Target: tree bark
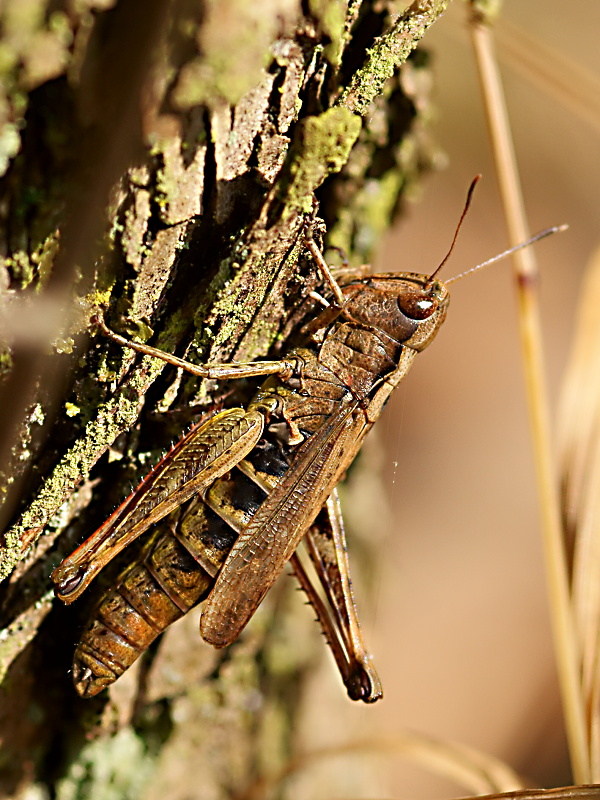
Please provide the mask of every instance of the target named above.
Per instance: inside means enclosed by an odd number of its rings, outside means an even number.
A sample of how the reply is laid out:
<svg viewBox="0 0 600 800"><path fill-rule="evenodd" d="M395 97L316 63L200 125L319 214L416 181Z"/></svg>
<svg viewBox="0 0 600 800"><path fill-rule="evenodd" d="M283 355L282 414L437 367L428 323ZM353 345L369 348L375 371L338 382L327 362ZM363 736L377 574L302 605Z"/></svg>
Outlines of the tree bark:
<svg viewBox="0 0 600 800"><path fill-rule="evenodd" d="M293 750L293 720L302 703L304 679L323 645L315 630L302 628L305 613L285 581L276 586L248 633L224 653L188 643L197 636L197 613L177 623L138 665L100 697L86 701L76 698L67 670L88 602L67 609L53 600L49 579L52 569L104 519L192 420L216 402L228 403L231 387L198 380L119 348L98 335L92 318L100 313L112 328L198 363L255 359L283 349L299 305L318 279L303 246L304 224L318 206L314 231L355 260L365 260L397 212L403 191L427 165L432 154L424 123L428 114L427 66L424 54L405 60L446 4L441 0L417 2L399 17L389 4L366 0L289 2L91 0L66 14L49 2L43 18L12 22L26 27L18 37L6 11L0 11L8 52L4 89L4 176L0 180L3 254L1 336L6 342L1 400L5 533L0 552L0 668L1 793L12 798L37 785L56 797L242 797L285 762Z"/></svg>

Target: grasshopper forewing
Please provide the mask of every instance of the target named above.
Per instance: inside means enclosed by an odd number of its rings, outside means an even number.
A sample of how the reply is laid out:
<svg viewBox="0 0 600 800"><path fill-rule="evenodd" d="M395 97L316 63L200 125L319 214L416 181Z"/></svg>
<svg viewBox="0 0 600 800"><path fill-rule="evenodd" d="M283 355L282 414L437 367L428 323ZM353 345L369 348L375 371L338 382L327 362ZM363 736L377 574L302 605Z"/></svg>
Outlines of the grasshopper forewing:
<svg viewBox="0 0 600 800"><path fill-rule="evenodd" d="M123 502L101 527L67 558L61 564L54 572L52 578L56 585L58 598L69 604L77 599L101 569L136 538L172 511L212 483L242 459L256 446L262 435L264 418L258 414L234 408L219 413L203 424L192 429L157 465L130 496Z"/></svg>
<svg viewBox="0 0 600 800"><path fill-rule="evenodd" d="M352 413L357 411L357 403L353 403L330 420L299 448L292 475L288 472L272 490L233 545L202 614L200 629L203 640L218 647L226 646L237 638L292 555L336 485L349 462L346 451L351 448L366 424L362 412L355 418Z"/></svg>

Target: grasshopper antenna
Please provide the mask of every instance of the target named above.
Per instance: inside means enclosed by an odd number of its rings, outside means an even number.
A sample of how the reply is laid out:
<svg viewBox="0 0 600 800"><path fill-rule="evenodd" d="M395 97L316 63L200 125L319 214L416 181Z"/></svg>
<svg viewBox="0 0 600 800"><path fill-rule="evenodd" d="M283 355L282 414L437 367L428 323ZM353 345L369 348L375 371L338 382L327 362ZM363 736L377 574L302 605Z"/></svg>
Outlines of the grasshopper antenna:
<svg viewBox="0 0 600 800"><path fill-rule="evenodd" d="M468 190L464 208L455 231L455 233L450 247L446 255L436 269L429 277L426 285L430 285L445 264L448 260L453 250L458 237L459 232L471 204L474 191L477 184L483 175L477 174L473 180Z"/></svg>
<svg viewBox="0 0 600 800"><path fill-rule="evenodd" d="M559 226L555 226L541 231L522 243L518 244L487 260L445 281L445 284L448 285L474 272L500 260L515 252L532 244L550 235L567 230L569 226L565 224Z"/></svg>

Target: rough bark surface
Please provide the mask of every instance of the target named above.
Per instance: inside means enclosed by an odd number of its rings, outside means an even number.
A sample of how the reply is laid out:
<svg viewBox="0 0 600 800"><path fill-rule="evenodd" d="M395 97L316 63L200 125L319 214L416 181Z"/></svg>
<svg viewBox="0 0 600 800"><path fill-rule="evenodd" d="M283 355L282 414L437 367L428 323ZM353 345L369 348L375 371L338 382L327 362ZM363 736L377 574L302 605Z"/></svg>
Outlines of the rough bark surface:
<svg viewBox="0 0 600 800"><path fill-rule="evenodd" d="M428 74L424 56L407 57L446 3L418 1L400 16L391 2L295 0L171 0L89 0L65 5L41 1L16 15L17 0L0 10L5 50L0 146L1 246L5 265L0 275L2 359L3 538L0 550L0 735L2 742L0 796L19 797L35 789L42 798L240 798L283 765L293 751L293 720L302 700L303 678L324 645L316 632L297 625L298 597L277 586L245 636L225 652L188 644L198 636L198 613L186 616L111 690L89 702L77 699L67 670L88 600L68 609L53 601L48 574L75 545L94 530L184 429L216 399L228 403L228 387L198 382L159 362L121 350L97 335L92 320L100 312L111 327L196 362L254 359L283 348L296 308L318 280L303 247L304 222L319 202L315 231L359 261L366 258L397 210L402 191L427 164L431 154L426 134Z"/></svg>

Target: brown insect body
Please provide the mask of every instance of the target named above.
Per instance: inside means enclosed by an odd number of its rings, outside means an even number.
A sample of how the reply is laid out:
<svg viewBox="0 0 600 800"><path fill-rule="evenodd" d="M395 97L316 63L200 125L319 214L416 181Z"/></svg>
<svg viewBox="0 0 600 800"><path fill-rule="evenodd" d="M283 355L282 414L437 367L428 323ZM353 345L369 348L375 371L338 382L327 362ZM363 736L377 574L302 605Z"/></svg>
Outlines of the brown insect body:
<svg viewBox="0 0 600 800"><path fill-rule="evenodd" d="M57 595L68 604L77 598L101 568L148 527L156 526L140 558L100 602L77 647L74 662L74 682L80 694L91 697L122 674L160 632L208 595L201 621L201 636L217 648L234 642L289 559L316 610L351 698L371 702L381 697L381 686L362 642L347 572L343 527L334 489L357 453L364 438L417 353L431 342L445 317L449 296L444 284L425 276L407 273L372 276L347 284L338 299L307 326L307 342L276 365L247 408L225 410L188 434L127 499L107 522L53 572ZM304 536L326 595L326 605L315 594L294 552ZM228 371L221 377L235 377L233 364Z"/></svg>

